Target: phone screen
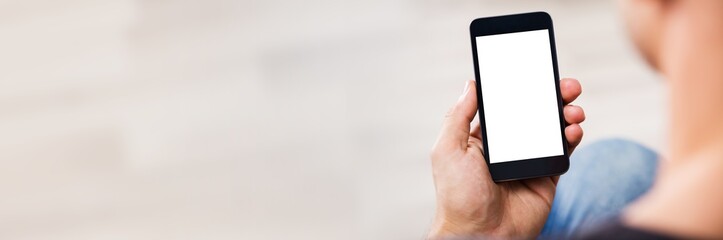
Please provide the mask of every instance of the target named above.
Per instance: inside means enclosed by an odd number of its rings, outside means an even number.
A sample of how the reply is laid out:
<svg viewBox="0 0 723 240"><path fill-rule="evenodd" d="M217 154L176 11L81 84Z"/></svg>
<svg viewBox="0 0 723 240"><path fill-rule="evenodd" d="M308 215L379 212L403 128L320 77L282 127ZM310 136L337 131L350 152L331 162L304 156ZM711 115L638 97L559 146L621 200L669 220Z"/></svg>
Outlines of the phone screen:
<svg viewBox="0 0 723 240"><path fill-rule="evenodd" d="M560 121L550 43L548 29L481 36L476 37L476 44L482 97L488 149L488 157L491 164L528 159L564 155L563 144L561 140Z"/></svg>

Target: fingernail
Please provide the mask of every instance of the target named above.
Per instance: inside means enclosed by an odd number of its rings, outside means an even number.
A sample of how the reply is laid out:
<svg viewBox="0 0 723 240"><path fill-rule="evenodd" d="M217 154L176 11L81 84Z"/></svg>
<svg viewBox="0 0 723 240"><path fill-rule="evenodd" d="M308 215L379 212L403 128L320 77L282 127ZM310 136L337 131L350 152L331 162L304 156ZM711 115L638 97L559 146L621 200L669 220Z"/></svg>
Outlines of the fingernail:
<svg viewBox="0 0 723 240"><path fill-rule="evenodd" d="M471 81L466 81L465 83L465 87L462 93L463 96L466 95L467 91L469 90L470 82Z"/></svg>
<svg viewBox="0 0 723 240"><path fill-rule="evenodd" d="M468 92L470 88L470 81L466 81L465 83L465 87L462 93L458 99L458 101L462 101L468 93Z"/></svg>

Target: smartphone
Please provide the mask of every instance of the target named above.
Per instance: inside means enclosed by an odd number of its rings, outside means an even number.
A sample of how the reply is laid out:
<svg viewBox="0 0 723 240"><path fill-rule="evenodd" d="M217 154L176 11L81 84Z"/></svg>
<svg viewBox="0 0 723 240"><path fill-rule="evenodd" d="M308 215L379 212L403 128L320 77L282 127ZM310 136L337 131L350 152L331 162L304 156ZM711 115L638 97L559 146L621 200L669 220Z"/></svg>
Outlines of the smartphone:
<svg viewBox="0 0 723 240"><path fill-rule="evenodd" d="M564 133L565 123L562 110L563 104L561 97L552 20L549 14L542 12L479 18L472 21L470 29L477 89L477 97L484 153L492 178L496 182L560 175L568 171L569 163L567 143Z"/></svg>

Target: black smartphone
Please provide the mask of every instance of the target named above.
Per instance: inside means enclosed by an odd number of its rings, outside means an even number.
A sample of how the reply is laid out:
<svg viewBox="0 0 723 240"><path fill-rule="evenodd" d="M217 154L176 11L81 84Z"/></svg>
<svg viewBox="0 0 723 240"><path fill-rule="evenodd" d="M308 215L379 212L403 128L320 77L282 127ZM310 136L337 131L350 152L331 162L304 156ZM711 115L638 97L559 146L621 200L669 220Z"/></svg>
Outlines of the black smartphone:
<svg viewBox="0 0 723 240"><path fill-rule="evenodd" d="M529 13L481 18L475 19L470 26L480 122L485 156L492 178L496 182L560 175L566 172L569 167L568 149L564 131L566 125L563 115L553 28L551 16L544 12Z"/></svg>

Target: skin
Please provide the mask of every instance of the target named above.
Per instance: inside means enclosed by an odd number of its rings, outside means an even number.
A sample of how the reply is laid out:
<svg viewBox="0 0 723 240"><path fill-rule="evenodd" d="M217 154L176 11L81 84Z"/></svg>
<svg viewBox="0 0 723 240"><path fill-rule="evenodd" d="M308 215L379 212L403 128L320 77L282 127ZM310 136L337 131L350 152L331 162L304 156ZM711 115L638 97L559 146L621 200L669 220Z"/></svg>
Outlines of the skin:
<svg viewBox="0 0 723 240"><path fill-rule="evenodd" d="M451 236L472 236L477 235L507 237L511 236L528 238L536 236L540 231L551 208L557 182L559 177L549 177L501 183L497 184L492 181L485 161L483 157L481 135L478 121L470 128L471 123L477 111L476 91L474 81L467 81L465 90L456 103L446 116L442 130L431 154L437 197L437 213L429 238L441 238ZM565 130L571 152L579 143L583 134L580 124L585 118L583 110L579 106L569 105L581 94L581 86L576 79L562 79L560 83L562 97L566 105L563 110L566 122L570 124Z"/></svg>
<svg viewBox="0 0 723 240"><path fill-rule="evenodd" d="M723 0L631 0L620 1L631 39L647 62L670 83L670 113L668 157L662 162L652 189L642 198L623 212L622 221L628 226L686 238L723 239L723 189L717 184L723 182L723 89ZM487 237L514 238L533 238L538 235L550 210L557 178L544 178L497 184L491 182L487 168L482 156L480 136L476 129L469 133L469 125L476 111L475 91L466 90L449 113L431 156L437 194L437 213L429 238L464 237L483 235ZM577 145L582 137L582 129L577 125L585 119L582 109L568 105L565 109L565 120L572 124L566 128L566 136L572 148ZM572 102L581 92L578 81L564 79L560 84L565 102Z"/></svg>
<svg viewBox="0 0 723 240"><path fill-rule="evenodd" d="M623 221L630 226L684 237L718 239L723 237L723 189L714 183L723 182L723 43L723 1L711 0L684 1L639 0L621 2L631 37L641 53L657 71L663 75L670 85L669 161L663 162L654 186L647 195L630 207L623 216Z"/></svg>

